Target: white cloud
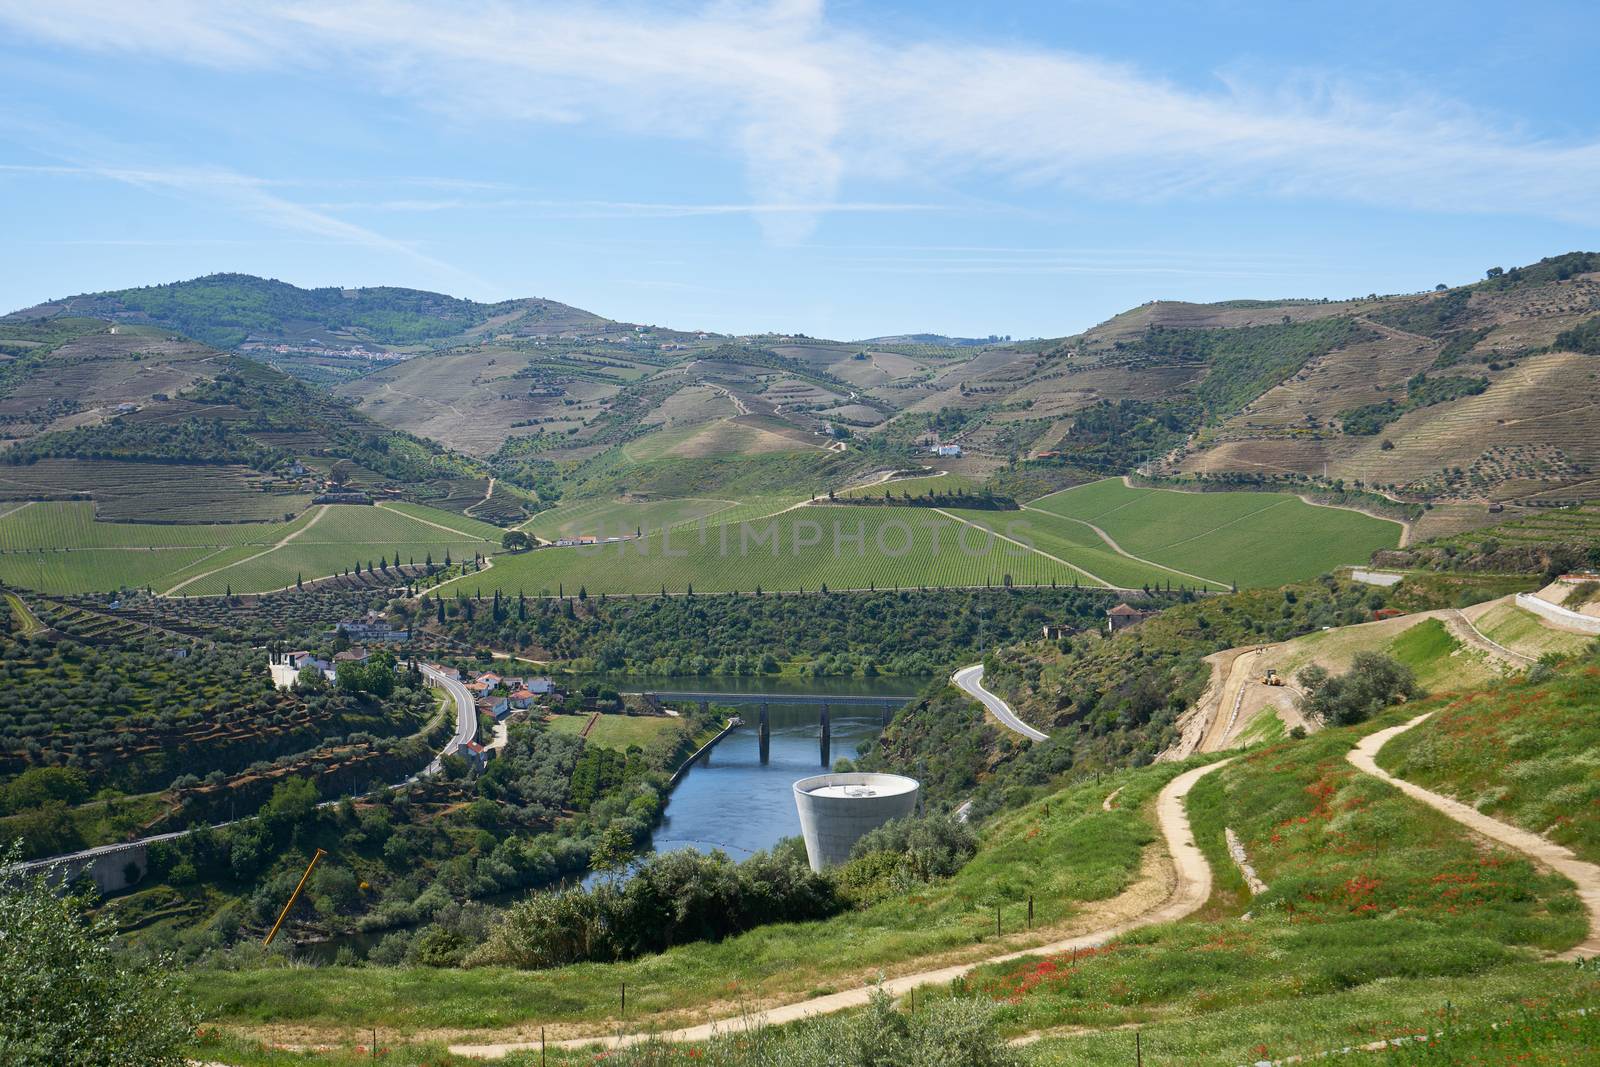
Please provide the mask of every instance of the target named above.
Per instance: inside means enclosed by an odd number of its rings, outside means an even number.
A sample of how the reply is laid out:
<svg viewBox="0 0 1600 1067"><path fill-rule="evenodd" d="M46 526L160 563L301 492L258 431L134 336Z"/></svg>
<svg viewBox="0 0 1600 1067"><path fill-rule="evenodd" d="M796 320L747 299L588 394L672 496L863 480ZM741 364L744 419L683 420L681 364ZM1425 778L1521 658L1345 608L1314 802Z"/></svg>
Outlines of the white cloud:
<svg viewBox="0 0 1600 1067"><path fill-rule="evenodd" d="M1229 80L1210 93L1174 86L1138 70L1063 51L934 39L902 40L839 28L815 2L612 5L472 1L445 7L398 0L285 0L272 6L223 0L127 4L119 0L0 0L0 23L67 47L136 53L220 68L346 70L357 81L452 119L594 124L632 135L686 139L721 146L745 170L753 198L748 211L778 240L799 239L852 178L892 179L929 173L1117 199L1151 200L1242 195L1345 201L1449 212L1515 212L1588 224L1600 223L1600 143L1537 141L1452 103L1395 90L1392 97L1329 83L1260 87Z"/></svg>
<svg viewBox="0 0 1600 1067"><path fill-rule="evenodd" d="M335 243L354 245L412 260L429 268L439 275L482 285L478 278L424 252L412 244L348 222L316 208L291 201L271 191L274 182L218 168L177 168L141 167L88 163L51 165L0 164L0 173L39 174L53 176L77 176L113 181L166 194L204 197L277 227Z"/></svg>

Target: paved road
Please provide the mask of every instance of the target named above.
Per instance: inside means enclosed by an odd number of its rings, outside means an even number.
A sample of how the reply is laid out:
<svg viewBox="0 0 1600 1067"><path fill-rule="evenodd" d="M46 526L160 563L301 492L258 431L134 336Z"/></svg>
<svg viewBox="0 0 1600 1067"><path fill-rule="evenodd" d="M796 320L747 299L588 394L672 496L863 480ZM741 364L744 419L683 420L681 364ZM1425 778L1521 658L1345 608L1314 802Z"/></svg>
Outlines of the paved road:
<svg viewBox="0 0 1600 1067"><path fill-rule="evenodd" d="M446 690L454 700L457 712L457 722L455 734L450 741L419 776L427 776L437 773L441 766L442 758L458 751L461 746L475 739L478 722L475 703L470 693L461 682L451 679L431 665L423 664L421 669L424 676Z"/></svg>
<svg viewBox="0 0 1600 1067"><path fill-rule="evenodd" d="M453 697L457 711L457 724L454 736L427 767L401 784L409 784L439 771L443 757L456 752L462 745L476 737L477 729L476 707L470 693L462 683L450 679L435 668L425 664L421 668L425 676L446 690ZM60 864L90 861L106 855L162 841L174 840L186 836L193 831L186 829L96 847L76 852L25 862L14 868L22 873L37 872ZM246 819L213 823L211 829L220 829ZM327 807L340 802L336 799L322 802L321 807Z"/></svg>
<svg viewBox="0 0 1600 1067"><path fill-rule="evenodd" d="M1012 710L1007 703L984 688L981 683L984 669L981 664L967 667L955 673L952 679L955 685L979 701L1006 727L1030 740L1039 741L1047 740L1048 735L1022 721Z"/></svg>
<svg viewBox="0 0 1600 1067"><path fill-rule="evenodd" d="M1520 852L1571 880L1577 887L1579 897L1588 915L1589 927L1586 939L1563 954L1562 958L1585 958L1600 955L1600 866L1580 859L1569 849L1537 834L1492 818L1457 800L1431 791L1390 774L1377 765L1375 756L1390 739L1419 725L1432 715L1428 712L1398 726L1378 731L1365 737L1347 753L1347 760L1358 769L1382 780L1471 830Z"/></svg>

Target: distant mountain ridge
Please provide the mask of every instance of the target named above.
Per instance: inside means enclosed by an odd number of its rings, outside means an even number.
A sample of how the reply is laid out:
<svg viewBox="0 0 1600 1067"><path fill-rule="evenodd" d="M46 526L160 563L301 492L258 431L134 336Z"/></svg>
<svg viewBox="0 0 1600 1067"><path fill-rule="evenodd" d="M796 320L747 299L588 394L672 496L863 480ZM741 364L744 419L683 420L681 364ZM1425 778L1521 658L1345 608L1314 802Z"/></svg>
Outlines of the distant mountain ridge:
<svg viewBox="0 0 1600 1067"><path fill-rule="evenodd" d="M555 301L531 297L488 304L427 291L397 287L304 289L278 280L237 273L220 273L180 282L78 295L13 312L7 319L48 319L73 316L164 327L221 349L279 345L340 347L359 346L379 351L458 344L490 332L518 336L598 337L629 332L634 327Z"/></svg>
<svg viewBox="0 0 1600 1067"><path fill-rule="evenodd" d="M986 338L956 337L933 333L912 333L908 334L887 335L868 338L855 342L864 345L925 345L945 347L979 347L1006 343L1012 341L1009 335L991 335Z"/></svg>

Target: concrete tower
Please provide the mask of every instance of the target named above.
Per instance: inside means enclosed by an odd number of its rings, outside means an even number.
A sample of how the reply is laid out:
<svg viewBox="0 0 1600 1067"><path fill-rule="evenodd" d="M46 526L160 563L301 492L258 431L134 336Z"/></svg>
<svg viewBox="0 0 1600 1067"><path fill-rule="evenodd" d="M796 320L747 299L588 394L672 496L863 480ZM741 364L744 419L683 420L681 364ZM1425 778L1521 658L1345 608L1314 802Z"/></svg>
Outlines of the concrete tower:
<svg viewBox="0 0 1600 1067"><path fill-rule="evenodd" d="M804 839L811 867L817 871L846 862L854 844L866 833L893 819L910 816L916 809L921 784L914 779L892 774L851 772L819 775L798 780L793 787Z"/></svg>

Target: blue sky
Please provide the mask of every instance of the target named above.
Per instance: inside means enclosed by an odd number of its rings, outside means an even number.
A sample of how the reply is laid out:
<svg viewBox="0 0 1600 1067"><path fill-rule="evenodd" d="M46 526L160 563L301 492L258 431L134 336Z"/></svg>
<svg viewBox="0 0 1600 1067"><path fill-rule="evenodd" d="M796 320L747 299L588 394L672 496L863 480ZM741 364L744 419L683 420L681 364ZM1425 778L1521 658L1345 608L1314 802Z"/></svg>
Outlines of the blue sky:
<svg viewBox="0 0 1600 1067"><path fill-rule="evenodd" d="M1055 337L1150 299L1359 295L1467 282L1487 268L1600 245L1600 103L1591 66L1600 10L1594 3L1148 2L952 3L411 3L395 1L0 0L0 195L7 234L0 262L0 309L80 292L239 270L308 285L408 285L483 299L541 295L626 320L723 331L778 330L847 338L908 331Z"/></svg>

